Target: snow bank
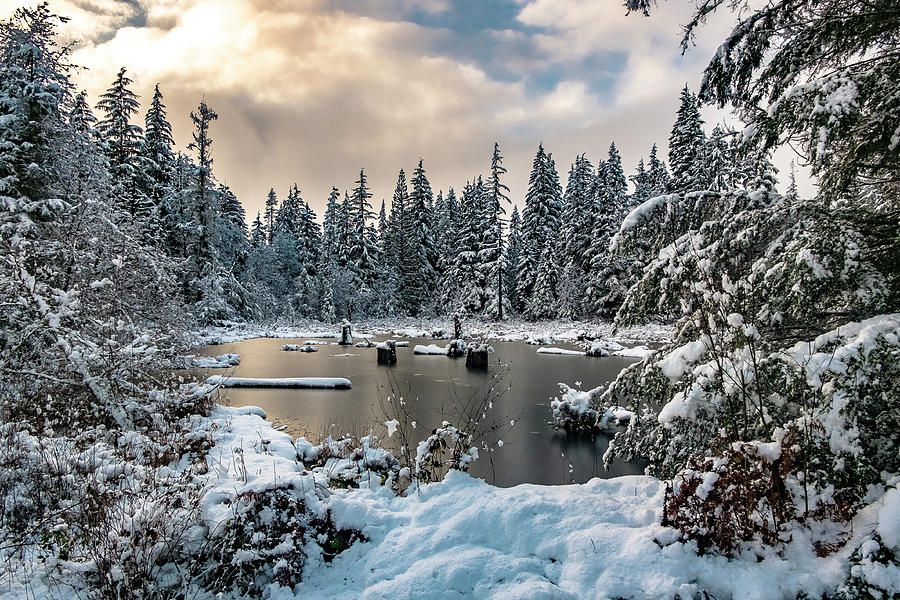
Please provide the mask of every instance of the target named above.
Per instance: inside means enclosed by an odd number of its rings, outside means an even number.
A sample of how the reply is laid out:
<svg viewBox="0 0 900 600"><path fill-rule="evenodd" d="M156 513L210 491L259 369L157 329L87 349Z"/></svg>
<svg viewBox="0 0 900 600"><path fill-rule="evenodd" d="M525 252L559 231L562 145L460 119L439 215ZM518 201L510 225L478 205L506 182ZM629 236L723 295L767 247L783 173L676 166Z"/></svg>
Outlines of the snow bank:
<svg viewBox="0 0 900 600"><path fill-rule="evenodd" d="M194 368L226 368L239 365L240 363L240 354L229 353L213 357L196 357L192 358L191 363Z"/></svg>
<svg viewBox="0 0 900 600"><path fill-rule="evenodd" d="M431 344L426 346L424 345L416 345L413 349L413 354L418 355L447 355L447 349L436 345L437 344Z"/></svg>
<svg viewBox="0 0 900 600"><path fill-rule="evenodd" d="M224 387L247 387L280 388L319 389L351 389L351 381L344 378L311 377L297 378L257 378L212 376L207 379L207 384Z"/></svg>
<svg viewBox="0 0 900 600"><path fill-rule="evenodd" d="M570 355L585 356L585 352L583 351L572 350L554 347L541 347L536 350L537 354L559 355Z"/></svg>

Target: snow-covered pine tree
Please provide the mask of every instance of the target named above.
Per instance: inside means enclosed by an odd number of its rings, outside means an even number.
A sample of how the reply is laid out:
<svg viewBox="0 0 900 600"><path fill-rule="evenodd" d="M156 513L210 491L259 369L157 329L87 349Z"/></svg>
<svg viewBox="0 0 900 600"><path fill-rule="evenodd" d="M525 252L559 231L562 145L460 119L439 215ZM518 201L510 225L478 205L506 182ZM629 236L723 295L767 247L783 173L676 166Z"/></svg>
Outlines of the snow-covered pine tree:
<svg viewBox="0 0 900 600"><path fill-rule="evenodd" d="M727 131L722 125L716 125L703 147L702 157L703 173L701 179L706 182L709 190L723 192L734 188L741 178L737 177L735 159L732 145L725 139L733 133Z"/></svg>
<svg viewBox="0 0 900 600"><path fill-rule="evenodd" d="M260 247L266 243L266 237L265 226L262 221L260 212L258 212L250 228L250 246L255 249Z"/></svg>
<svg viewBox="0 0 900 600"><path fill-rule="evenodd" d="M388 229L383 258L385 265L395 270L401 280L403 279L403 258L408 253L409 241L403 233L408 226L409 191L405 171L400 169L392 199L392 203L388 221Z"/></svg>
<svg viewBox="0 0 900 600"><path fill-rule="evenodd" d="M555 263L563 269L562 278L559 288L561 293L558 300L558 315L573 319L585 311L584 302L590 268L589 252L592 244L594 223L597 217L597 201L595 194L598 188L591 163L584 155L579 155L571 166L564 196L561 256ZM543 268L539 264L538 273Z"/></svg>
<svg viewBox="0 0 900 600"><path fill-rule="evenodd" d="M351 269L366 287L370 287L375 283L378 253L376 235L372 222L375 216L369 201L372 195L368 188L364 169L360 169L360 174L352 194L349 213L347 217L348 223L348 263Z"/></svg>
<svg viewBox="0 0 900 600"><path fill-rule="evenodd" d="M483 179L479 176L476 183L467 182L461 200L460 212L459 249L456 258L453 276L458 286L455 295L457 304L455 308L461 308L471 314L480 313L484 305L484 274L480 262L481 243L484 224L482 220L484 188Z"/></svg>
<svg viewBox="0 0 900 600"><path fill-rule="evenodd" d="M634 191L631 196L631 202L628 204L638 205L649 199L650 189L649 176L644 163L643 157L641 157L633 175L628 178L634 186Z"/></svg>
<svg viewBox="0 0 900 600"><path fill-rule="evenodd" d="M144 188L143 193L151 200L153 213L149 216L147 228L153 240L161 245L171 234L163 229L164 225L168 221L163 198L172 185L175 157L172 149L174 145L171 125L168 120L162 94L157 83L149 108L145 115L144 135L140 153L140 160L143 173L142 182Z"/></svg>
<svg viewBox="0 0 900 600"><path fill-rule="evenodd" d="M97 125L110 165L112 174L117 187L116 194L123 203L123 207L139 226L152 214L153 204L141 191L147 187L143 181L144 176L141 161L141 149L143 141L143 131L141 127L130 122L139 109L138 97L130 88L133 82L126 74L126 69L122 67L110 87L100 95L100 100L97 105L103 116Z"/></svg>
<svg viewBox="0 0 900 600"><path fill-rule="evenodd" d="M97 134L96 127L97 119L87 101L86 91L80 91L75 96L72 109L69 113L69 122L72 128L76 133L85 135L92 140L96 139Z"/></svg>
<svg viewBox="0 0 900 600"><path fill-rule="evenodd" d="M387 214L386 207L386 203L383 198L378 215L377 226L377 238L379 253L383 261L385 256L386 244L389 235Z"/></svg>
<svg viewBox="0 0 900 600"><path fill-rule="evenodd" d="M610 146L607 159L597 177L599 183L596 194L596 212L592 228L593 238L588 254L590 266L587 276L588 285L585 291L584 306L590 312L611 316L618 307L616 303L621 301L620 277L612 276L613 264L615 260L609 251L610 241L631 206L627 193L627 184L618 151L613 141Z"/></svg>
<svg viewBox="0 0 900 600"><path fill-rule="evenodd" d="M653 144L650 152L648 166L648 186L649 184L648 198L658 196L666 193L669 187L670 177L668 169L664 161L660 160L657 155L657 145Z"/></svg>
<svg viewBox="0 0 900 600"><path fill-rule="evenodd" d="M562 225L562 192L555 163L550 155L546 154L542 144L540 144L533 161L522 216L521 236L523 241L517 285L518 310L524 313L526 308L524 303L531 297L541 253L546 246L556 248Z"/></svg>
<svg viewBox="0 0 900 600"><path fill-rule="evenodd" d="M487 192L483 218L485 219L486 225L482 242L482 250L481 263L484 270L486 304L484 313L502 320L505 307L509 304L504 298L503 270L504 262L504 217L506 213L505 204L511 203L508 196L509 188L501 181L507 170L502 164L503 157L500 152L499 143L495 142L492 155L490 174L487 184Z"/></svg>
<svg viewBox="0 0 900 600"><path fill-rule="evenodd" d="M446 195L443 222L440 226L442 233L438 239L439 257L439 274L438 293L441 311L448 314L455 308L459 289L459 280L457 276L457 255L459 247L461 220L456 194L454 188L450 187Z"/></svg>
<svg viewBox="0 0 900 600"><path fill-rule="evenodd" d="M338 251L340 244L340 217L341 207L339 203L340 192L336 187L332 187L326 206L323 218L322 233L322 247L321 258L323 263L331 263L336 264L338 261Z"/></svg>
<svg viewBox="0 0 900 600"><path fill-rule="evenodd" d="M432 190L420 157L412 179L412 191L409 198L409 207L406 213L407 226L404 232L406 254L401 257L403 280L402 295L404 308L412 315L417 315L434 303L433 296L437 283L437 270L438 254L432 228L432 216L429 207L432 203Z"/></svg>
<svg viewBox="0 0 900 600"><path fill-rule="evenodd" d="M671 170L671 178L668 188L670 192L681 193L705 189L708 182L704 181L702 170L702 160L705 141L705 135L702 128L703 122L700 116L698 100L690 90L686 84L681 93L680 104L669 140L669 166Z"/></svg>
<svg viewBox="0 0 900 600"><path fill-rule="evenodd" d="M512 307L518 306L517 290L518 276L523 245L520 231L521 227L521 220L518 206L514 205L512 213L510 217L507 238L507 247L504 259L504 284L505 292L509 306Z"/></svg>
<svg viewBox="0 0 900 600"><path fill-rule="evenodd" d="M279 202L274 188L270 188L265 201L264 219L266 230L266 243L271 245L274 241L275 229L275 218L278 210Z"/></svg>

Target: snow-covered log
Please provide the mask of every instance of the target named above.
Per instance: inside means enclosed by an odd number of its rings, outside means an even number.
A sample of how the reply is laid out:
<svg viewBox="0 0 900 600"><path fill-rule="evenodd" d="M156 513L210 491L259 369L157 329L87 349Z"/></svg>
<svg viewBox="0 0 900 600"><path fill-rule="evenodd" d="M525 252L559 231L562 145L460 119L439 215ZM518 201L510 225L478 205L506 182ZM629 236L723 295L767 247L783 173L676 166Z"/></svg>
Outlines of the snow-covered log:
<svg viewBox="0 0 900 600"><path fill-rule="evenodd" d="M257 378L212 376L207 379L208 384L225 387L286 388L309 389L351 389L351 381L345 378L312 377L294 378Z"/></svg>

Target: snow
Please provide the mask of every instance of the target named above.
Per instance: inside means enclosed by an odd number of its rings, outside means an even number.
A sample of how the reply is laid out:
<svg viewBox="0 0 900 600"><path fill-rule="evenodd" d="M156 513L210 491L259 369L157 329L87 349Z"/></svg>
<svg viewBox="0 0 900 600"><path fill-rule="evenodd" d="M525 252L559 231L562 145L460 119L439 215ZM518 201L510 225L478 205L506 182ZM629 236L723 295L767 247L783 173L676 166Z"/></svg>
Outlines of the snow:
<svg viewBox="0 0 900 600"><path fill-rule="evenodd" d="M439 346L435 344L426 345L416 345L413 349L413 354L420 355L447 355L447 349Z"/></svg>
<svg viewBox="0 0 900 600"><path fill-rule="evenodd" d="M671 351L662 359L656 363L666 377L668 377L673 383L678 381L683 375L690 371L692 364L697 362L706 352L708 347L707 338L703 338L689 342Z"/></svg>
<svg viewBox="0 0 900 600"><path fill-rule="evenodd" d="M554 347L541 347L536 350L537 354L560 355L569 355L586 356L584 351L571 350L562 348Z"/></svg>
<svg viewBox="0 0 900 600"><path fill-rule="evenodd" d="M193 357L191 361L192 366L196 368L226 368L239 365L240 363L240 354L229 353L213 357Z"/></svg>
<svg viewBox="0 0 900 600"><path fill-rule="evenodd" d="M300 346L296 344L284 344L281 348L282 351L298 351L300 350Z"/></svg>
<svg viewBox="0 0 900 600"><path fill-rule="evenodd" d="M276 388L323 389L350 389L351 381L344 378L314 377L292 378L257 378L212 376L207 379L207 384L224 387L253 387Z"/></svg>
<svg viewBox="0 0 900 600"><path fill-rule="evenodd" d="M521 485L513 488L496 488L460 472L451 472L443 482L424 486L402 498L379 486L350 491L337 490L326 502L338 524L360 528L370 541L354 545L329 564L311 564L298 587L274 598L347 598L378 599L449 598L574 599L698 597L704 589L713 597L752 600L793 598L802 590L815 597L840 583L847 559L836 555L819 559L802 534L786 546L783 557L774 551L733 561L715 556L697 556L692 545L675 542L671 530L659 525L664 483L651 477L633 476L604 480L594 479L582 485L552 486Z"/></svg>
<svg viewBox="0 0 900 600"><path fill-rule="evenodd" d="M598 319L579 321L567 320L532 322L515 319L500 321L473 318L462 321L465 337L502 341L529 341L545 345L557 342L576 342L580 339L591 340L611 340L623 343L668 342L671 338L675 329L669 324L652 323L617 330L612 322ZM233 322L221 327L205 327L194 332L196 345L205 345L240 341L253 338L289 338L304 339L323 338L332 339L340 337L340 325L311 321L303 321L294 325L268 326ZM380 319L370 319L354 323L354 336L366 338L374 336L393 337L431 337L437 339L448 339L453 329L452 319L448 317L440 318L393 317Z"/></svg>
<svg viewBox="0 0 900 600"><path fill-rule="evenodd" d="M387 421L384 423L387 429L388 437L391 438L396 431L399 425L399 421L395 419Z"/></svg>
<svg viewBox="0 0 900 600"><path fill-rule="evenodd" d="M643 359L652 354L654 351L650 349L645 345L641 345L631 348L626 348L622 350L613 352L613 356L637 358Z"/></svg>
<svg viewBox="0 0 900 600"><path fill-rule="evenodd" d="M878 520L877 531L885 545L892 549L895 553L900 551L900 489L895 487L887 491L883 497L882 501L883 503L878 512ZM897 587L900 587L899 582Z"/></svg>

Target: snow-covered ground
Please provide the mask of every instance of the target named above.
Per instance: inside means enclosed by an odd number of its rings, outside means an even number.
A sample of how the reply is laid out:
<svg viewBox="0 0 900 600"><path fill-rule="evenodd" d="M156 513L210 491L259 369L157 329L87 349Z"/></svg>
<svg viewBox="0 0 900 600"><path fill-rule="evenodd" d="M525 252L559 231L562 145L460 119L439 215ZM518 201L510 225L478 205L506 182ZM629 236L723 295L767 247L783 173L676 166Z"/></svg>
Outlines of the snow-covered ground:
<svg viewBox="0 0 900 600"><path fill-rule="evenodd" d="M560 598L691 598L704 589L714 598L743 600L793 598L802 591L815 598L846 580L849 553L877 526L886 543L900 545L900 492L894 489L865 510L853 522L854 538L842 550L820 559L802 530L793 532L793 540L779 553L773 550L760 555L752 553L731 560L718 556L697 556L694 546L675 541L674 531L659 525L665 484L651 477L633 476L605 480L595 479L581 485L497 488L459 472L451 472L443 482L410 488L406 497L395 496L389 486L362 477L360 489L332 489L322 495L322 485L339 465L332 464L309 474L295 458L309 452L309 444L272 429L258 409L217 407L212 417L218 441L210 456L224 457L209 474L217 482L204 508L208 518L230 514L215 501L229 490L266 489L277 481L296 480L321 514L330 509L337 526L360 529L369 541L356 543L329 563L311 550L302 581L295 589L271 588L272 599L348 598L378 599L453 598L555 599ZM229 468L229 458L237 447L243 448L247 481L243 483ZM897 570L882 575L900 582Z"/></svg>
<svg viewBox="0 0 900 600"><path fill-rule="evenodd" d="M558 342L574 342L580 340L607 340L630 345L640 342L659 343L669 341L674 329L668 325L654 323L617 330L609 321L547 321L531 322L512 320L499 322L473 319L463 322L464 336L489 341L520 341L546 345ZM316 321L305 321L290 325L266 325L243 323L231 323L224 326L203 328L195 333L195 342L199 345L234 342L257 337L288 338L338 338L341 325L323 323ZM417 337L451 339L453 334L453 322L445 318L422 319L416 318L393 318L389 319L371 319L353 324L353 336L361 338L379 337L410 338Z"/></svg>

